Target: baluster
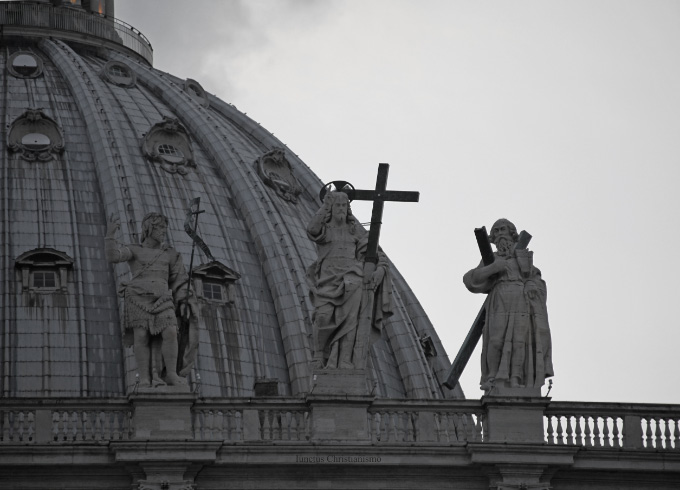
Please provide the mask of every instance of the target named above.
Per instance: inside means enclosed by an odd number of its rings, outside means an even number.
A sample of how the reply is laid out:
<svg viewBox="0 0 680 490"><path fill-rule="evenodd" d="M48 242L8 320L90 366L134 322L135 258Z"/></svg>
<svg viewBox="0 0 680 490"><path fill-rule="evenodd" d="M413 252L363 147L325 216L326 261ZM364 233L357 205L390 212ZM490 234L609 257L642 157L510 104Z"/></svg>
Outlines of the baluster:
<svg viewBox="0 0 680 490"><path fill-rule="evenodd" d="M78 416L76 411L74 410L69 413L67 411L67 425L66 432L65 436L67 441L72 442L76 440L77 428L77 420Z"/></svg>
<svg viewBox="0 0 680 490"><path fill-rule="evenodd" d="M103 412L99 411L95 411L95 421L96 427L95 440L99 441L103 440L104 428Z"/></svg>
<svg viewBox="0 0 680 490"><path fill-rule="evenodd" d="M52 411L52 440L56 442L60 441L59 440L59 412L57 411Z"/></svg>
<svg viewBox="0 0 680 490"><path fill-rule="evenodd" d="M585 429L586 443L586 447L594 447L594 432L592 427L591 429L591 420L593 423L593 427L597 425L595 417L587 416L583 418L585 418Z"/></svg>
<svg viewBox="0 0 680 490"><path fill-rule="evenodd" d="M290 411L281 411L279 414L281 429L281 440L291 440L290 433L291 415Z"/></svg>
<svg viewBox="0 0 680 490"><path fill-rule="evenodd" d="M645 441L643 445L648 448L652 448L654 447L653 438L652 421L654 421L654 417L650 417L646 420L647 426L645 432Z"/></svg>
<svg viewBox="0 0 680 490"><path fill-rule="evenodd" d="M212 439L214 440L225 441L225 414L223 410L218 410L215 414L215 428L212 435Z"/></svg>
<svg viewBox="0 0 680 490"><path fill-rule="evenodd" d="M204 415L204 426L203 437L207 440L213 440L214 418L214 412L211 410L207 410Z"/></svg>
<svg viewBox="0 0 680 490"><path fill-rule="evenodd" d="M676 419L674 429L675 427L675 448L676 450L680 450L680 419Z"/></svg>
<svg viewBox="0 0 680 490"><path fill-rule="evenodd" d="M415 441L419 440L418 428L418 424L419 412L410 412L408 419L408 441Z"/></svg>
<svg viewBox="0 0 680 490"><path fill-rule="evenodd" d="M17 440L21 442L23 442L24 438L24 423L25 415L24 411L20 411L18 415L17 426Z"/></svg>
<svg viewBox="0 0 680 490"><path fill-rule="evenodd" d="M563 416L559 415L556 418L557 427L556 428L556 444L560 445L564 445L569 442L565 439L566 434L565 433L565 429L563 421ZM564 421L568 421L568 417L566 417Z"/></svg>
<svg viewBox="0 0 680 490"><path fill-rule="evenodd" d="M113 440L122 440L122 422L123 412L117 410L112 412L112 422L113 426L112 437Z"/></svg>
<svg viewBox="0 0 680 490"><path fill-rule="evenodd" d="M655 431L654 439L655 441L655 448L660 449L664 448L663 447L662 435L661 424L663 420L660 416L655 419L655 426L656 424Z"/></svg>
<svg viewBox="0 0 680 490"><path fill-rule="evenodd" d="M612 417L613 424L613 428L612 432L613 436L613 447L616 448L621 448L622 444L620 438L619 422L620 418L616 416Z"/></svg>
<svg viewBox="0 0 680 490"><path fill-rule="evenodd" d="M274 432L273 427L273 414L271 410L265 410L265 415L266 433L266 437L268 440L272 440Z"/></svg>
<svg viewBox="0 0 680 490"><path fill-rule="evenodd" d="M404 442L406 439L405 416L406 415L404 411L396 411L395 414L395 440L398 442Z"/></svg>
<svg viewBox="0 0 680 490"><path fill-rule="evenodd" d="M554 430L552 421L553 417L549 415L547 417L546 415L547 422L546 427L545 442L549 445L555 444L554 443L554 433L553 435Z"/></svg>
<svg viewBox="0 0 680 490"><path fill-rule="evenodd" d="M91 411L83 411L82 418L83 441L84 440L86 441L91 439Z"/></svg>
<svg viewBox="0 0 680 490"><path fill-rule="evenodd" d="M580 446L585 445L585 441L583 431L582 420L585 418L581 416L574 416L574 440L575 444L580 445Z"/></svg>
<svg viewBox="0 0 680 490"><path fill-rule="evenodd" d="M672 449L672 436L670 426L671 419L667 417L664 421L665 428L664 435L663 440L664 438L664 448L667 449Z"/></svg>
<svg viewBox="0 0 680 490"><path fill-rule="evenodd" d="M75 427L76 427L75 432L75 441L82 442L84 438L84 418L85 414L84 410L79 412L73 412L76 416Z"/></svg>
<svg viewBox="0 0 680 490"><path fill-rule="evenodd" d="M444 442L445 434L443 428L444 422L443 418L444 418L442 412L436 412L435 415L435 421L437 437L437 441L440 442Z"/></svg>
<svg viewBox="0 0 680 490"><path fill-rule="evenodd" d="M9 419L9 411L3 411L2 414L2 441L7 442L9 441L9 428L10 424Z"/></svg>
<svg viewBox="0 0 680 490"><path fill-rule="evenodd" d="M603 447L611 448L613 445L610 436L611 433L609 424L612 419L615 425L615 418L609 417L603 417Z"/></svg>
<svg viewBox="0 0 680 490"><path fill-rule="evenodd" d="M566 439L565 443L568 444L576 444L575 439L575 433L574 426L572 422L572 416L568 415L566 418L567 427L566 432Z"/></svg>
<svg viewBox="0 0 680 490"><path fill-rule="evenodd" d="M281 410L277 410L273 412L275 416L276 440L282 440L283 436L283 429L284 431L283 422L284 412L280 411Z"/></svg>
<svg viewBox="0 0 680 490"><path fill-rule="evenodd" d="M593 424L593 447L602 447L601 435L600 422L603 418L598 416L592 416ZM605 421L606 424L606 418Z"/></svg>
<svg viewBox="0 0 680 490"><path fill-rule="evenodd" d="M383 416L381 412L375 412L374 415L373 426L374 424L374 436L376 441L378 442L382 440L381 428L382 420Z"/></svg>
<svg viewBox="0 0 680 490"><path fill-rule="evenodd" d="M483 415L482 413L474 414L475 418L476 416L475 433L475 440L481 442L485 440L484 435Z"/></svg>
<svg viewBox="0 0 680 490"><path fill-rule="evenodd" d="M27 440L31 442L33 442L35 438L35 415L34 411L29 411L27 414L27 421L28 425L27 430Z"/></svg>

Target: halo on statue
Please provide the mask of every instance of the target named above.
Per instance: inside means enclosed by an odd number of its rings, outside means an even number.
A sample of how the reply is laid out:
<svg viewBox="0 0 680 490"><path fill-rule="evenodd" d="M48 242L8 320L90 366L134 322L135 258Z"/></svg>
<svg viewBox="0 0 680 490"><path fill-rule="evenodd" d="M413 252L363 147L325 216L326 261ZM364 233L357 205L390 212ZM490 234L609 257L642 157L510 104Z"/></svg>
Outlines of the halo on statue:
<svg viewBox="0 0 680 490"><path fill-rule="evenodd" d="M352 202L354 198L354 192L355 188L351 183L344 181L339 180L337 181L333 181L323 186L319 193L320 202L323 202L325 196L328 192L337 191L343 192L347 194L350 202Z"/></svg>

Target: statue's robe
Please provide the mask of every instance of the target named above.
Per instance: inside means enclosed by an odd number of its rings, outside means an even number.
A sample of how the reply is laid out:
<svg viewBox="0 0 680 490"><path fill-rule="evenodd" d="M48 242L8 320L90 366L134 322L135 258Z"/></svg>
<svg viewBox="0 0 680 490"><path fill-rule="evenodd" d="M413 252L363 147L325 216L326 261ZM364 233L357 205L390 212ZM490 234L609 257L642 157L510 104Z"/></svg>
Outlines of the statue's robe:
<svg viewBox="0 0 680 490"><path fill-rule="evenodd" d="M486 318L483 331L481 367L481 384L485 383L492 379L507 380L514 376L518 377L520 384L529 387L541 387L545 382L545 378L553 376L551 340L546 307L547 290L539 270L531 265L526 277L521 273L517 259L513 256L507 260L509 266L505 271L493 275L485 281L476 281L474 271L485 266L482 262L477 268L466 273L463 279L465 285L471 292L489 294L485 303ZM489 358L490 349L500 350L500 361L497 367ZM527 284L535 286L537 296L531 300L527 293ZM524 360L517 361L522 358L518 352L524 351Z"/></svg>
<svg viewBox="0 0 680 490"><path fill-rule="evenodd" d="M307 275L310 288L310 296L316 312L332 307L332 321L327 325L319 325L314 317L316 332L316 349L323 351L323 357L327 365L336 366L338 360L331 357L337 354L337 343L346 336L356 339L362 300L366 300L363 293L364 257L367 245L367 234L363 228L356 226L353 234L348 223L338 227L325 223L318 234L308 233L309 238L317 243L318 259L308 268ZM391 283L387 257L380 251L376 268L383 268L385 272L383 281L374 294L373 319L371 333L372 340L379 338L384 319L391 315Z"/></svg>

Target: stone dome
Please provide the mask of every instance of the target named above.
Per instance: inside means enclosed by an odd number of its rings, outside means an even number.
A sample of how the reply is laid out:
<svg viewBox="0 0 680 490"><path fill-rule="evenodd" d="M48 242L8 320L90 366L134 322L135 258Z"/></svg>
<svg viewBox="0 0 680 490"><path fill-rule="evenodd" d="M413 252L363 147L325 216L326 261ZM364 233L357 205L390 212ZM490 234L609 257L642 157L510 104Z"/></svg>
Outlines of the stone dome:
<svg viewBox="0 0 680 490"><path fill-rule="evenodd" d="M304 230L319 206L320 179L298 157L270 133L233 106L205 92L198 81L181 79L153 68L151 45L138 30L113 18L113 2L2 2L0 10L6 48L1 51L3 94L0 111L6 126L2 139L0 309L0 364L4 397L112 397L131 393L136 382L133 350L123 345L121 329L122 301L116 290L130 275L127 264L110 265L104 254L108 216L119 216L123 241L139 243L142 218L153 211L169 217L168 240L189 266L193 241L184 228L189 201L200 197L199 234L211 251L212 258L197 248L193 260L193 282L200 305L198 357L189 382L206 397L254 397L256 381L275 382L277 394L289 397L309 392L312 372L312 306L305 274L318 252ZM371 348L368 369L377 396L392 398L461 398L463 392L442 387L450 364L438 336L408 285L393 267L394 315L387 321L380 340Z"/></svg>

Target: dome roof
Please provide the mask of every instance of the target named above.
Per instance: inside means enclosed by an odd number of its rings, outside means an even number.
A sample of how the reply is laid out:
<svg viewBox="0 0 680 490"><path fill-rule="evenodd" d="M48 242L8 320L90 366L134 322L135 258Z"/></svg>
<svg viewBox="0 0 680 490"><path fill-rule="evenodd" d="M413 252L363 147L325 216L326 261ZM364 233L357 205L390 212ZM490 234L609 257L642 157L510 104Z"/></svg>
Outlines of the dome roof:
<svg viewBox="0 0 680 490"><path fill-rule="evenodd" d="M60 30L39 17L68 19L87 18L99 23L100 17L80 9L16 2L0 4L0 22L5 24L6 47L0 54L4 92L0 107L7 129L3 143L0 231L2 235L0 353L4 396L89 397L119 396L130 392L136 383L133 350L123 346L121 328L122 301L116 290L131 275L126 264L112 266L106 261L104 239L109 215L120 217L123 241L139 243L142 218L151 211L168 216L168 240L189 265L193 241L183 229L190 200L200 197L199 234L211 251L212 258L196 248L193 275L200 306L198 358L191 379L206 397L253 396L256 380L276 380L279 395L297 395L310 391L312 352L312 306L304 273L317 257L316 245L306 236L306 225L320 206L318 194L323 184L299 158L272 135L233 106L206 93L197 81L180 79L151 67L151 47L141 34L119 22L114 33L81 33L82 22ZM463 395L442 387L450 362L429 320L403 278L393 269L394 315L387 320L381 339L372 348L368 368L378 396L394 398L439 398Z"/></svg>

